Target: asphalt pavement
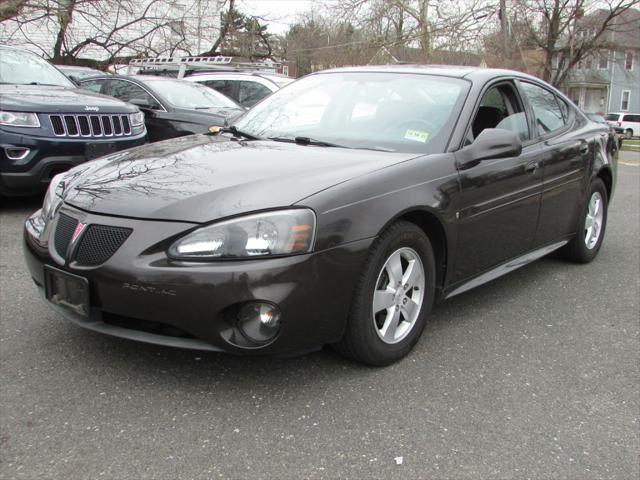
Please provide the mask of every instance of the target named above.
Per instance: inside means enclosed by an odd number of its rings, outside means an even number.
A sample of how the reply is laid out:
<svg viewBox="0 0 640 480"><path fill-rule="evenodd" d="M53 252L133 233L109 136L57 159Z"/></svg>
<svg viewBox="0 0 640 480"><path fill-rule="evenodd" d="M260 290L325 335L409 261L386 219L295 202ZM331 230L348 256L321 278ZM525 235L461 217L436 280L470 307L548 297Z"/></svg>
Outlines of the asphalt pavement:
<svg viewBox="0 0 640 480"><path fill-rule="evenodd" d="M605 243L598 259L589 265L568 264L553 255L437 307L415 351L403 361L381 370L350 363L328 349L294 359L248 358L151 346L91 333L63 320L40 299L22 260L21 223L42 199L0 199L0 478L51 479L369 478L400 479L639 479L640 355L640 155L622 151L616 195L611 205Z"/></svg>

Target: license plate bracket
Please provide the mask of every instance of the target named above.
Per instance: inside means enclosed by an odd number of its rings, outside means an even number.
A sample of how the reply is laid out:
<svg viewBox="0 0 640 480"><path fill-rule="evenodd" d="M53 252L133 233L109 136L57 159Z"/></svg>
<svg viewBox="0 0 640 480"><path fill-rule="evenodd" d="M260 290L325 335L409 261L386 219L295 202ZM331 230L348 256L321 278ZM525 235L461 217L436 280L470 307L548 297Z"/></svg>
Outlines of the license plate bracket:
<svg viewBox="0 0 640 480"><path fill-rule="evenodd" d="M103 156L116 152L116 146L115 142L90 142L86 144L85 151L86 160L91 160Z"/></svg>
<svg viewBox="0 0 640 480"><path fill-rule="evenodd" d="M47 300L54 304L70 310L79 315L86 317L89 315L89 283L86 278L68 273L49 266L45 266L45 291Z"/></svg>

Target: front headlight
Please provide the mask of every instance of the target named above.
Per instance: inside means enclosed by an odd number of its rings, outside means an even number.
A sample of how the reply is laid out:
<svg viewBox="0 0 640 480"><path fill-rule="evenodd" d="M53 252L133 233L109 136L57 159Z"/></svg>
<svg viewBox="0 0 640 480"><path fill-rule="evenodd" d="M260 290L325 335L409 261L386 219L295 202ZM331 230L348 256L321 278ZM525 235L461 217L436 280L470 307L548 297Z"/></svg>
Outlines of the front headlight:
<svg viewBox="0 0 640 480"><path fill-rule="evenodd" d="M0 111L0 125L3 125L17 127L41 127L36 113L23 112Z"/></svg>
<svg viewBox="0 0 640 480"><path fill-rule="evenodd" d="M289 209L255 214L214 224L196 230L177 241L169 249L169 256L178 259L197 260L234 259L289 255L310 252L313 246L315 227L315 214L310 209Z"/></svg>
<svg viewBox="0 0 640 480"><path fill-rule="evenodd" d="M133 127L143 126L144 122L144 113L140 111L139 112L133 113L130 114L130 122Z"/></svg>
<svg viewBox="0 0 640 480"><path fill-rule="evenodd" d="M42 219L46 222L55 215L58 207L62 201L62 194L64 190L64 173L54 176L49 185L43 202L42 211Z"/></svg>

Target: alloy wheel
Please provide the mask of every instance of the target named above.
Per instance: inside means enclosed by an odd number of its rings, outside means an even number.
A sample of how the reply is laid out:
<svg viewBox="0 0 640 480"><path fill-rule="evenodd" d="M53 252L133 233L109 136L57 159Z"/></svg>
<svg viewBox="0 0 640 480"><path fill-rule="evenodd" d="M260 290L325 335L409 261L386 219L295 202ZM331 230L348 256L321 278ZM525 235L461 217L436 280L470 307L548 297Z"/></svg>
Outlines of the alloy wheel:
<svg viewBox="0 0 640 480"><path fill-rule="evenodd" d="M601 233L604 215L603 202L602 196L599 192L595 191L592 195L589 202L586 216L584 233L585 233L584 241L587 248L591 250L597 245Z"/></svg>
<svg viewBox="0 0 640 480"><path fill-rule="evenodd" d="M372 302L373 320L376 331L381 340L388 344L394 344L403 340L413 328L420 313L424 299L425 285L425 273L423 264L417 252L411 248L404 247L397 250L390 255L384 264L378 275Z"/></svg>

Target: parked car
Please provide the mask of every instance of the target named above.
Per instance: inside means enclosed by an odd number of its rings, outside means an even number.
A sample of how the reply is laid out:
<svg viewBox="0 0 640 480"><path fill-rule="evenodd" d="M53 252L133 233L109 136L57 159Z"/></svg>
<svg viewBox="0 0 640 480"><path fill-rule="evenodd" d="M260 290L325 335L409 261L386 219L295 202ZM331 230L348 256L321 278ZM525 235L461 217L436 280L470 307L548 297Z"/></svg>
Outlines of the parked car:
<svg viewBox="0 0 640 480"><path fill-rule="evenodd" d="M229 98L207 87L180 80L159 76L138 76L110 75L81 81L81 85L86 89L115 97L121 100L137 105L145 114L145 120L149 141L151 142L198 133L207 133L212 126L224 126L227 122L243 113L244 109Z"/></svg>
<svg viewBox="0 0 640 480"><path fill-rule="evenodd" d="M623 134L625 138L629 139L640 135L640 113L616 112L614 113L608 113L605 117L606 121L618 131Z"/></svg>
<svg viewBox="0 0 640 480"><path fill-rule="evenodd" d="M0 46L0 195L30 195L42 191L53 176L71 167L100 156L144 143L146 134L142 113L136 107L112 98L88 92L78 88L56 68L35 54L21 49Z"/></svg>
<svg viewBox="0 0 640 480"><path fill-rule="evenodd" d="M209 72L195 71L184 78L185 80L200 83L216 90L231 98L245 108L251 107L267 96L294 81L294 79L286 76L274 74L269 74L261 72L249 72L243 71L231 72L217 71Z"/></svg>
<svg viewBox="0 0 640 480"><path fill-rule="evenodd" d="M60 65L56 65L57 68L76 84L83 80L93 77L104 76L106 73L102 71L87 67L78 66Z"/></svg>
<svg viewBox="0 0 640 480"><path fill-rule="evenodd" d="M597 113L584 113L593 122L605 125L609 128L609 139L607 143L607 147L611 154L615 154L620 148L622 144L622 138L613 126L601 115Z"/></svg>
<svg viewBox="0 0 640 480"><path fill-rule="evenodd" d="M78 325L107 334L158 344L242 354L296 354L332 344L349 357L368 364L385 365L404 357L419 339L434 303L458 295L557 250L574 262L589 262L597 256L604 239L608 205L616 184L616 164L607 151L608 128L588 120L563 94L537 78L513 71L477 68L395 66L348 68L315 73L271 95L217 135L196 135L148 145L84 165L54 179L42 208L25 221L25 254L30 273L53 307Z"/></svg>

